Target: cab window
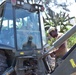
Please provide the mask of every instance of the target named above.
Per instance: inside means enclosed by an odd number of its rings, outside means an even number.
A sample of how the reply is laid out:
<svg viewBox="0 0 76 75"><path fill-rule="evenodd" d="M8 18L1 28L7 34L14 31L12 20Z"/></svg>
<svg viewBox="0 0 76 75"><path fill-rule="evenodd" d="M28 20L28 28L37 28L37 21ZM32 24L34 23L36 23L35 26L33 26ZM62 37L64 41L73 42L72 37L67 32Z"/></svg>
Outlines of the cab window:
<svg viewBox="0 0 76 75"><path fill-rule="evenodd" d="M12 5L9 3L4 4L4 6L2 6L3 9L0 9L0 44L6 45L11 47L16 47L14 46L13 11L12 11ZM9 14L9 13L11 13ZM5 7L4 6L5 6ZM9 8L10 7L10 8ZM9 15L9 16L8 16Z"/></svg>
<svg viewBox="0 0 76 75"><path fill-rule="evenodd" d="M40 49L42 47L41 44L41 37L39 25L39 20L37 12L33 12L33 13L23 9L16 9L16 22L17 28L16 26L17 32L17 43L18 49L22 49L23 44L27 42L28 41L28 37L31 36L33 37L32 41L37 47L37 49Z"/></svg>

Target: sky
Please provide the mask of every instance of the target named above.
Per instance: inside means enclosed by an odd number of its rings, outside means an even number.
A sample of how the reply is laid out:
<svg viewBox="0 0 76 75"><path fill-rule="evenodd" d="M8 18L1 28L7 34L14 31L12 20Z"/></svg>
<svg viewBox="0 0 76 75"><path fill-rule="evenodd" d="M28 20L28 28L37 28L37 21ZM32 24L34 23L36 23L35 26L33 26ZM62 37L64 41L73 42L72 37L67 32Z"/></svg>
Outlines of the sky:
<svg viewBox="0 0 76 75"><path fill-rule="evenodd" d="M69 8L71 12L69 12L70 16L75 16L76 18L76 13L75 6L76 8L76 3L74 3L74 4L68 7Z"/></svg>
<svg viewBox="0 0 76 75"><path fill-rule="evenodd" d="M0 5L1 3L2 2L6 0L0 0Z"/></svg>
<svg viewBox="0 0 76 75"><path fill-rule="evenodd" d="M76 17L76 13L75 6L76 8L76 3L73 3L73 4L67 7L70 11L71 12L67 12L65 13L69 13L71 17L74 16ZM51 8L58 13L61 11L65 11L63 9L59 7L60 8L55 7Z"/></svg>
<svg viewBox="0 0 76 75"><path fill-rule="evenodd" d="M66 0L57 0L58 5L59 4L63 4L61 3L65 4L65 3L69 6L67 7L70 11L71 12L66 12L66 11L61 8L63 7L59 7L55 6L52 2L49 7L54 11L58 13L61 11L63 11L70 14L70 16L75 16L76 18L76 10L75 9L76 5L75 0L67 0L67 3Z"/></svg>

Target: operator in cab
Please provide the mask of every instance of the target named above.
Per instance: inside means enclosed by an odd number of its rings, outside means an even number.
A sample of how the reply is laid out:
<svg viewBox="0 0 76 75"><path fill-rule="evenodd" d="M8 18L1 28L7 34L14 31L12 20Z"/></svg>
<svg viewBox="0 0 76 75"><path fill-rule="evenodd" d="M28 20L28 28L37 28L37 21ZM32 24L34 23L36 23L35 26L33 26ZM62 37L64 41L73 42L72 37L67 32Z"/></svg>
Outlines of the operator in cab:
<svg viewBox="0 0 76 75"><path fill-rule="evenodd" d="M29 37L28 35L28 40L25 44L24 42L22 49L27 50L31 49L32 50L36 49L37 48L35 44L32 42L33 38L31 35Z"/></svg>

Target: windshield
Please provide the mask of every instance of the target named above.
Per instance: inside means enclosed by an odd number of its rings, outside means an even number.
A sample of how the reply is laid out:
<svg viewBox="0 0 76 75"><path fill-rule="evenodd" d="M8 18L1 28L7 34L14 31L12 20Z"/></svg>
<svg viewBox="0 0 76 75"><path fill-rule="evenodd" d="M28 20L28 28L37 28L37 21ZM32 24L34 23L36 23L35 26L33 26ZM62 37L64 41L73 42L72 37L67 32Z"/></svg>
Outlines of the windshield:
<svg viewBox="0 0 76 75"><path fill-rule="evenodd" d="M32 45L35 45L36 48L39 49L42 47L41 44L42 46L41 41L42 41L41 37L41 33L39 23L38 12L37 11L32 13L33 12L30 12L26 10L19 8L15 8L15 12L13 16L13 12L12 5L10 3L6 3L5 7L2 13L4 14L1 16L0 17L0 44L6 45L11 47L15 47L13 48L17 47L15 46L15 42L17 42L17 46L18 50L19 50L23 49L24 45L30 40L29 38L31 35L32 39L31 38ZM16 26L16 36L13 34L15 33L14 28L14 23ZM16 37L18 38L16 39L18 40L14 41ZM13 20L13 18L15 20L15 24ZM29 45L28 46L29 48Z"/></svg>
<svg viewBox="0 0 76 75"><path fill-rule="evenodd" d="M41 48L41 40L40 31L39 24L39 20L37 12L31 13L26 10L22 9L16 9L15 13L16 11L16 24L17 28L16 26L17 36L17 41L18 49L22 49L25 44L26 46L26 42L27 44L30 36L32 37L31 42L32 40L32 43L36 45L37 49ZM29 44L28 47L30 47Z"/></svg>

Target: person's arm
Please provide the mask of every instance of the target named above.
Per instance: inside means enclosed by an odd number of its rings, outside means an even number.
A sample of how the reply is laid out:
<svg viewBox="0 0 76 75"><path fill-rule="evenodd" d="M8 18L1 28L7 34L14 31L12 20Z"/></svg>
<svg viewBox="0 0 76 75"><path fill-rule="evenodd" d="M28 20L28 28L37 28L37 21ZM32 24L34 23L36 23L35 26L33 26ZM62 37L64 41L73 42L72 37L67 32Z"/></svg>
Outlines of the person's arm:
<svg viewBox="0 0 76 75"><path fill-rule="evenodd" d="M61 54L65 55L62 53L64 53L66 46L65 41L55 52L55 56L57 56Z"/></svg>
<svg viewBox="0 0 76 75"><path fill-rule="evenodd" d="M64 55L66 48L67 44L66 46L66 42L65 42L56 50L54 51L50 54L53 58L53 56L57 56Z"/></svg>

